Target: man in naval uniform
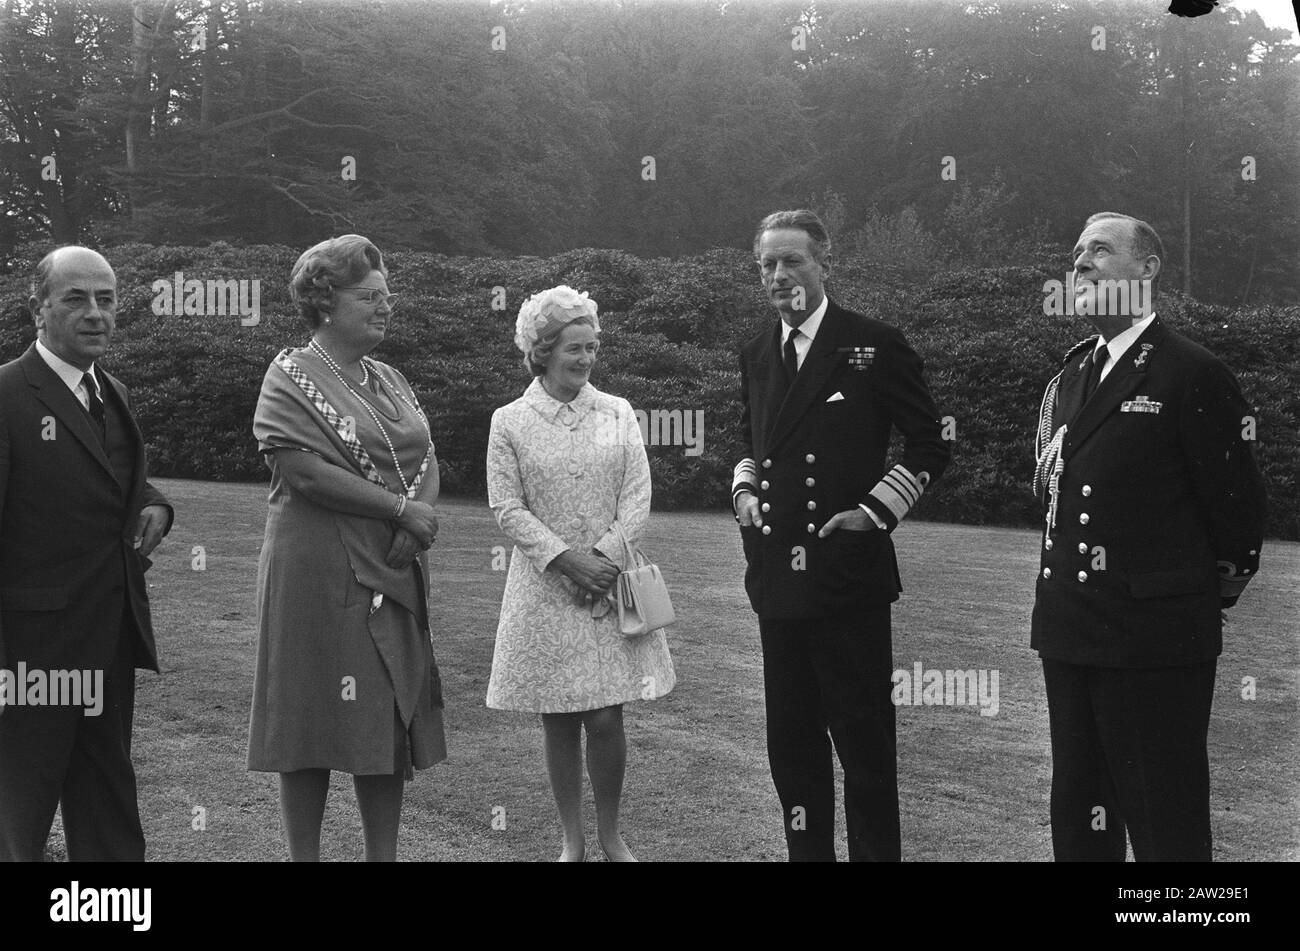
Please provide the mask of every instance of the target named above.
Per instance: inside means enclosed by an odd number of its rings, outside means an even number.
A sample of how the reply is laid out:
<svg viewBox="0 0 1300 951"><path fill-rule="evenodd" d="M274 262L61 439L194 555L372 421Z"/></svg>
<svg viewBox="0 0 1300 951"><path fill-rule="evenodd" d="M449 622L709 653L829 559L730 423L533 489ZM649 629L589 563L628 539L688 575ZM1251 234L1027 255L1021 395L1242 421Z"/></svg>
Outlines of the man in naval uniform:
<svg viewBox="0 0 1300 951"><path fill-rule="evenodd" d="M1074 249L1077 305L1100 332L1067 353L1063 369L1048 385L1040 413L1034 488L1046 511L1030 642L1042 659L1049 711L1053 767L1050 811L1055 859L1124 861L1126 831L1136 860L1183 861L1211 859L1207 733L1224 617L1258 569L1265 517L1265 492L1251 449L1255 417L1231 372L1212 354L1161 323L1153 308L1165 250L1150 224L1109 211L1090 217ZM1151 288L1140 307L1109 308L1102 281Z"/></svg>
<svg viewBox="0 0 1300 951"><path fill-rule="evenodd" d="M849 860L897 861L901 859L889 609L901 590L891 532L948 463L950 451L918 357L897 328L838 306L824 295L823 283L829 273L830 240L822 222L809 210L772 213L759 224L754 246L763 285L780 319L744 346L740 355L743 459L734 469L733 498L747 563L745 587L759 621L763 657L769 758L791 861L835 861L832 743L844 770ZM893 426L905 439L902 461L887 470L886 452Z"/></svg>

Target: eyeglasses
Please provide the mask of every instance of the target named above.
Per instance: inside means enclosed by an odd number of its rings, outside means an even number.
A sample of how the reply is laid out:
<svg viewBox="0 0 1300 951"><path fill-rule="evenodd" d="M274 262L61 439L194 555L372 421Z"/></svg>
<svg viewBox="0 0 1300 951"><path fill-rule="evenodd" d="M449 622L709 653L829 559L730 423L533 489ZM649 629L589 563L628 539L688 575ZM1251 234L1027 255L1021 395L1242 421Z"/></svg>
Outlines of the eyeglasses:
<svg viewBox="0 0 1300 951"><path fill-rule="evenodd" d="M342 290L349 290L353 289L367 292L363 295L359 295L359 299L365 301L373 306L378 307L381 303L385 305L391 310L395 309L398 295L392 294L386 294L378 288L369 288L360 286L338 288Z"/></svg>

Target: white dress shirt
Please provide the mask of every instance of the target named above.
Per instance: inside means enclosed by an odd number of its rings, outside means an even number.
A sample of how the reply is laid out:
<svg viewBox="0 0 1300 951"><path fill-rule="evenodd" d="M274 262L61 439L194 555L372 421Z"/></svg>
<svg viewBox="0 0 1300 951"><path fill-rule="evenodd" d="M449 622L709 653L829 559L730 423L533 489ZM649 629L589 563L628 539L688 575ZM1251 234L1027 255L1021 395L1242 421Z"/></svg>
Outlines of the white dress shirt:
<svg viewBox="0 0 1300 951"><path fill-rule="evenodd" d="M47 364L71 390L85 410L90 411L89 397L83 382L83 377L86 372L91 373L96 389L96 394L103 403L100 384L95 374L93 362L88 371L84 371L70 364L55 354L38 339L36 343L37 352Z"/></svg>
<svg viewBox="0 0 1300 951"><path fill-rule="evenodd" d="M800 334L794 344L796 354L797 368L801 368L805 358L810 349L828 305L828 298L823 294L822 300L818 307L808 316L798 328L792 328L783 318L781 345L784 353L784 347L794 329L798 330Z"/></svg>
<svg viewBox="0 0 1300 951"><path fill-rule="evenodd" d="M1095 363L1097 354L1104 345L1109 351L1109 359L1103 366L1098 381L1098 385L1105 379L1124 354L1149 326L1156 317L1154 312L1145 318L1134 324L1117 335L1109 341L1104 341L1099 338L1094 350L1093 358Z"/></svg>

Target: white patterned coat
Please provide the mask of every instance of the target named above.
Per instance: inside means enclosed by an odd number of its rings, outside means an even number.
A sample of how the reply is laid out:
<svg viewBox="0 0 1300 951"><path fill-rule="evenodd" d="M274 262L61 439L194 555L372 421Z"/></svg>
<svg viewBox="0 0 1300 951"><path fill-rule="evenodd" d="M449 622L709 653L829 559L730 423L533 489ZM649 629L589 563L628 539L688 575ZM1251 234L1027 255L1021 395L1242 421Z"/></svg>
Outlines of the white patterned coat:
<svg viewBox="0 0 1300 951"><path fill-rule="evenodd" d="M588 552L595 547L620 566L625 562L619 528L635 546L647 525L651 496L650 471L638 424L629 403L586 384L571 403L564 404L548 395L537 378L519 399L493 412L487 458L488 501L503 532L514 542L501 609L487 699L490 708L545 713L576 712L666 695L674 686L675 674L662 629L637 638L624 638L618 628L616 607L599 619L581 601L581 590L560 572L544 570L564 550Z"/></svg>

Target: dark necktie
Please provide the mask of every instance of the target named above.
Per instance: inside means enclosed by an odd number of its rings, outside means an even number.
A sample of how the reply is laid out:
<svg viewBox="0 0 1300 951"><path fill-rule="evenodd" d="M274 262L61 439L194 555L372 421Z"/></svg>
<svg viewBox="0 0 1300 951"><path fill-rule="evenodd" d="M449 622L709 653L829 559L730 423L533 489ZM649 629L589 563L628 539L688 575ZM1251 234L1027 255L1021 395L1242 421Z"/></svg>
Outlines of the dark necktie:
<svg viewBox="0 0 1300 951"><path fill-rule="evenodd" d="M793 383L798 371L798 365L795 347L795 340L800 334L799 329L793 329L789 335L783 347L783 362L788 382Z"/></svg>
<svg viewBox="0 0 1300 951"><path fill-rule="evenodd" d="M88 398L88 410L96 424L96 432L102 442L106 437L105 428L105 410L104 405L98 394L94 379L90 373L83 373L82 384L86 390Z"/></svg>
<svg viewBox="0 0 1300 951"><path fill-rule="evenodd" d="M1097 388L1101 380L1102 373L1109 356L1109 346L1104 346L1098 351L1094 351L1093 358L1089 373L1087 392L1087 397L1090 398Z"/></svg>

